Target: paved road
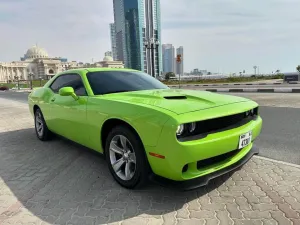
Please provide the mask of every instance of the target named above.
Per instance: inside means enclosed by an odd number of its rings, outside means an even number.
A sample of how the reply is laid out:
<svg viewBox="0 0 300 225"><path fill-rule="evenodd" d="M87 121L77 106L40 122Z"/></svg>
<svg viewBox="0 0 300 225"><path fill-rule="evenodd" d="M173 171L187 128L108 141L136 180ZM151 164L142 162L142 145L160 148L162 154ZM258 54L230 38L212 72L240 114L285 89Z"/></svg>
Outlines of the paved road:
<svg viewBox="0 0 300 225"><path fill-rule="evenodd" d="M263 128L261 134L256 143L260 148L261 152L260 155L270 158L300 165L300 94L282 94L268 93L264 94L250 93L232 93L229 95L235 95L252 99L256 101L261 105L260 112L263 119Z"/></svg>
<svg viewBox="0 0 300 225"><path fill-rule="evenodd" d="M24 92L20 92L6 91L0 91L0 98L4 98L7 99L20 102L22 103L26 103L27 101L28 93ZM1 104L1 99L0 100L0 106Z"/></svg>
<svg viewBox="0 0 300 225"><path fill-rule="evenodd" d="M33 125L33 120L29 115L27 105L23 103L6 99L0 97L0 124L0 225L54 224L93 225L97 224L160 225L194 225L234 225L264 225L300 225L300 167L291 166L276 162L269 161L263 158L255 157L240 170L232 174L228 174L211 182L208 186L195 190L183 193L149 184L145 189L132 191L121 188L113 180L102 157L83 148L61 139L57 138L49 142L40 142L35 136Z"/></svg>
<svg viewBox="0 0 300 225"><path fill-rule="evenodd" d="M246 93L231 93L231 95L236 95L246 97L257 101L261 106L260 112L264 122L262 132L256 143L260 148L260 155L270 158L300 165L300 94L267 94ZM27 101L27 93L9 92L0 92L0 97L4 97L16 101L23 102Z"/></svg>

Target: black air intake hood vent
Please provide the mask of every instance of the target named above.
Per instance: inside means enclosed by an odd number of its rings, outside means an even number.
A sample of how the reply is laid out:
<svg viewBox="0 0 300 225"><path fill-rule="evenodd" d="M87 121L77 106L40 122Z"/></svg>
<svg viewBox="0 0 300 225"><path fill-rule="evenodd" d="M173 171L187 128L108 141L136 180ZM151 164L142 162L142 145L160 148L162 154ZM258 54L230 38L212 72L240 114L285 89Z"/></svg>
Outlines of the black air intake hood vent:
<svg viewBox="0 0 300 225"><path fill-rule="evenodd" d="M187 99L187 97L185 96L164 96L165 99L174 100L183 99Z"/></svg>

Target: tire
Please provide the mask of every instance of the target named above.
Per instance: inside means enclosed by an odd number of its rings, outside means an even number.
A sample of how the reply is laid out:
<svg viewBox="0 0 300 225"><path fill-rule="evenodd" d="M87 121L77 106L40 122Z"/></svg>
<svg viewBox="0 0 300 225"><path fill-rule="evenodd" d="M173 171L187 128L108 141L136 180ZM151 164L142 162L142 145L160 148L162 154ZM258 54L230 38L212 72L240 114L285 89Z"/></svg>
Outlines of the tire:
<svg viewBox="0 0 300 225"><path fill-rule="evenodd" d="M37 110L36 108L34 115L35 127L35 131L38 138L39 139L42 141L47 141L51 139L52 138L52 134L50 130L48 128L45 121L42 113L39 107Z"/></svg>
<svg viewBox="0 0 300 225"><path fill-rule="evenodd" d="M146 185L148 178L150 168L145 152L143 145L140 139L135 132L125 126L121 125L113 128L108 135L105 146L105 156L110 172L117 183L124 187L129 189L133 189L140 188ZM127 152L124 152L124 139L126 143ZM119 172L116 172L118 167L120 168ZM111 150L114 148L118 152ZM123 146L121 141L121 140L123 140ZM127 177L125 172L125 171L127 171ZM133 162L135 158L135 164ZM115 162L115 168L113 165ZM120 151L123 149L123 152Z"/></svg>

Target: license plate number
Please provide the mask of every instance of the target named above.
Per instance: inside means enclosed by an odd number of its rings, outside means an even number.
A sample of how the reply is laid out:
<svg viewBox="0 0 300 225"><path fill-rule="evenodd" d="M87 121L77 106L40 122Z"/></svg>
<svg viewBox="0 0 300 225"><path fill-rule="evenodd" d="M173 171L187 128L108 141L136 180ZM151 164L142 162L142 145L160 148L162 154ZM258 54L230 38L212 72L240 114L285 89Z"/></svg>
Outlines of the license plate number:
<svg viewBox="0 0 300 225"><path fill-rule="evenodd" d="M239 149L241 149L245 147L251 143L252 137L252 131L250 131L244 134L240 135L239 140Z"/></svg>

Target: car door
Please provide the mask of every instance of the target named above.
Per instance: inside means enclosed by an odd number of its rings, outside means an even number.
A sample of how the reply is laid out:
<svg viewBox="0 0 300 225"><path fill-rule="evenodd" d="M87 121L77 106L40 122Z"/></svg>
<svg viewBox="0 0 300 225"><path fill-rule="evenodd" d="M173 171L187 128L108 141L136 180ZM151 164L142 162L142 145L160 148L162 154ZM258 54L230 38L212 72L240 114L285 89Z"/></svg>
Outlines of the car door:
<svg viewBox="0 0 300 225"><path fill-rule="evenodd" d="M52 90L53 94L50 100L50 111L49 128L58 134L78 143L85 145L88 141L89 137L86 131L87 127L86 120L86 108L88 97L84 84L80 75L75 73L71 73L69 74L64 74L60 76L51 84L50 89ZM63 87L72 87L79 98L80 99L76 100L71 96L63 96L59 95L59 89Z"/></svg>

